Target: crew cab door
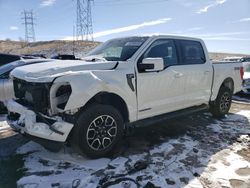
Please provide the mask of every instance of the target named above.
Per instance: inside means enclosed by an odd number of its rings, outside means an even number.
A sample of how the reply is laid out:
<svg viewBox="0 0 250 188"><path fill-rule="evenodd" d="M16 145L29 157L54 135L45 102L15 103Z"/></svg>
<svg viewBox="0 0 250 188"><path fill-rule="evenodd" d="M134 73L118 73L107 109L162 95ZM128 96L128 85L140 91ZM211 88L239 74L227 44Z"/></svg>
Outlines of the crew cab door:
<svg viewBox="0 0 250 188"><path fill-rule="evenodd" d="M180 60L179 64L183 67L183 72L186 82L185 87L186 103L189 107L203 104L209 102L211 94L211 89L213 77L213 68L211 63L206 55L205 45L199 41L187 40L176 40L176 42L180 56Z"/></svg>
<svg viewBox="0 0 250 188"><path fill-rule="evenodd" d="M160 71L152 71L148 70L142 71L138 70L137 75L137 89L138 111L138 119L141 119L181 109L185 106L185 81L183 71L180 67L176 66L178 64L178 60L176 47L174 41L170 39L158 39L150 43L146 49L140 57L137 63L137 69L139 64L143 62L143 59L148 58L163 58L164 62L164 69Z"/></svg>

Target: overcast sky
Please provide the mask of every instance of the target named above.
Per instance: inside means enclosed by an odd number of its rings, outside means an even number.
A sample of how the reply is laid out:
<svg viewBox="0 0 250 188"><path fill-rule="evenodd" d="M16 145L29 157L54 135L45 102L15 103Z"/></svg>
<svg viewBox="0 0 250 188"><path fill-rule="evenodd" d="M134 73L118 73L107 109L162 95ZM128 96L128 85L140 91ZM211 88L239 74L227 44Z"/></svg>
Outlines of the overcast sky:
<svg viewBox="0 0 250 188"><path fill-rule="evenodd" d="M183 35L203 38L208 46L209 51L218 52L245 53L250 55L250 0L95 0L92 8L94 36L96 41L104 41L111 38L123 36L136 35L168 34ZM16 41L20 37L24 38L24 26L22 25L21 12L25 9L29 10L33 9L35 16L35 26L36 40L72 39L73 27L76 21L76 0L0 0L0 39L4 39L9 38Z"/></svg>

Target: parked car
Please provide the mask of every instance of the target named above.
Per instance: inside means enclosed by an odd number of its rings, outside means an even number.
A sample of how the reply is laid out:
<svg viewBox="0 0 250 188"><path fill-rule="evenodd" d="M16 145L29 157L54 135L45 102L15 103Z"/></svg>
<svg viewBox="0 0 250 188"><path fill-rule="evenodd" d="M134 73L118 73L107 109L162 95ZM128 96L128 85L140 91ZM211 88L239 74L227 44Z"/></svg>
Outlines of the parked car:
<svg viewBox="0 0 250 188"><path fill-rule="evenodd" d="M22 54L21 56L25 59L30 59L41 58L46 59L46 56L43 54Z"/></svg>
<svg viewBox="0 0 250 188"><path fill-rule="evenodd" d="M76 59L75 55L60 54L53 56L50 58L52 59L67 60L76 60Z"/></svg>
<svg viewBox="0 0 250 188"><path fill-rule="evenodd" d="M0 66L0 113L6 110L5 109L3 102L14 97L13 82L10 80L9 75L10 73L14 68L26 65L38 63L47 62L52 60L38 59L34 59L30 60L20 60L16 61Z"/></svg>
<svg viewBox="0 0 250 188"><path fill-rule="evenodd" d="M247 94L250 94L250 57L245 57L240 60L243 62L244 72L243 83L243 87L242 91Z"/></svg>
<svg viewBox="0 0 250 188"><path fill-rule="evenodd" d="M224 58L224 61L229 62L240 62L242 58L243 57L239 57L237 56L235 57L228 57Z"/></svg>
<svg viewBox="0 0 250 188"><path fill-rule="evenodd" d="M247 57L243 57L241 60L241 62L250 62L250 56L245 56Z"/></svg>
<svg viewBox="0 0 250 188"><path fill-rule="evenodd" d="M74 148L90 157L96 158L108 155L120 141L128 127L143 126L165 119L191 113L209 108L210 112L216 117L221 117L228 113L230 108L232 95L241 90L243 68L241 62L217 63L213 64L210 60L205 44L202 40L193 38L172 36L155 36L151 37L133 37L114 39L106 42L92 51L81 61L61 61L44 63L38 66L32 65L18 68L10 73L13 80L15 93L15 100L9 100L6 105L11 113L8 118L13 129L41 143L48 149L56 149L68 140Z"/></svg>
<svg viewBox="0 0 250 188"><path fill-rule="evenodd" d="M20 57L22 56L17 55L9 54L0 53L0 67L3 65L10 63L15 61L23 59Z"/></svg>

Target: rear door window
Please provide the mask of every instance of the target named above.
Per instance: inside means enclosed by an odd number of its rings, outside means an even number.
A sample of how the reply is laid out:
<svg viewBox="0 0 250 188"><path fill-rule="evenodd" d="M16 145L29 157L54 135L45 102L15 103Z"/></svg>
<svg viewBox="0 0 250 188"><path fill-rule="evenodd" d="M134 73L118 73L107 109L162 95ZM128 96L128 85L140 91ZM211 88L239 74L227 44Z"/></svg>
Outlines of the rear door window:
<svg viewBox="0 0 250 188"><path fill-rule="evenodd" d="M179 50L180 48L181 54L181 62L179 63L187 65L192 64L202 64L206 62L206 59L204 51L202 46L200 42L196 41L184 40L178 40Z"/></svg>

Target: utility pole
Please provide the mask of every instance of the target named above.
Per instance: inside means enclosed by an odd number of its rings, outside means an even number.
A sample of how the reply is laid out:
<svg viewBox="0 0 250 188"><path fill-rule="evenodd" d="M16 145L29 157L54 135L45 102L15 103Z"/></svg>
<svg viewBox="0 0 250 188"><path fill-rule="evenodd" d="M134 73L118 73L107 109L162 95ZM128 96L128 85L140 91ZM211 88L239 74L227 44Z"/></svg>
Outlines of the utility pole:
<svg viewBox="0 0 250 188"><path fill-rule="evenodd" d="M75 26L73 26L73 45L72 50L74 56L75 54Z"/></svg>
<svg viewBox="0 0 250 188"><path fill-rule="evenodd" d="M34 17L32 9L31 11L24 10L22 13L23 17L21 18L25 21L23 23L25 26L25 41L28 42L35 42L35 38L34 23Z"/></svg>
<svg viewBox="0 0 250 188"><path fill-rule="evenodd" d="M76 31L76 40L82 40L92 41L94 40L93 35L92 16L91 8L92 10L91 3L95 0L76 0L77 12Z"/></svg>

